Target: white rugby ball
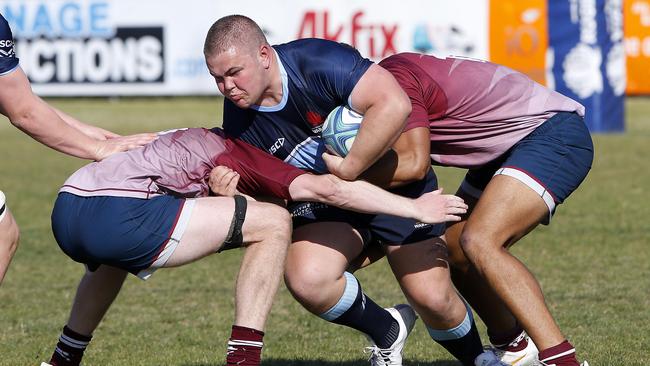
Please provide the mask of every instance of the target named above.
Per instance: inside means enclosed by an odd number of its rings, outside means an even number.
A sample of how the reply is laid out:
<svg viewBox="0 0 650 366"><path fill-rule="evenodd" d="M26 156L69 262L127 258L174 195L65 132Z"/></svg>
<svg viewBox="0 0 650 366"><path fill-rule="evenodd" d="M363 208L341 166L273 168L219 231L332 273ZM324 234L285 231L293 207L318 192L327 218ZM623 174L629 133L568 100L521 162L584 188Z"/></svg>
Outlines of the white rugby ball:
<svg viewBox="0 0 650 366"><path fill-rule="evenodd" d="M347 155L351 148L361 124L364 116L344 106L338 106L329 113L323 124L321 135L327 149L331 152L339 156L344 157Z"/></svg>

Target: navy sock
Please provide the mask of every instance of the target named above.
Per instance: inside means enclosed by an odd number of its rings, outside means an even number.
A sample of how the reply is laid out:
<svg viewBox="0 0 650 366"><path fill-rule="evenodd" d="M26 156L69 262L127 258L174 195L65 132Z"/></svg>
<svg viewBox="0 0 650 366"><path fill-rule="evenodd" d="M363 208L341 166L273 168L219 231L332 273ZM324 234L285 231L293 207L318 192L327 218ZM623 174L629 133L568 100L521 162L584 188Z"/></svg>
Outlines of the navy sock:
<svg viewBox="0 0 650 366"><path fill-rule="evenodd" d="M470 309L468 307L468 312L462 323L453 328L445 330L438 330L427 327L431 338L446 349L451 354L459 360L465 366L474 366L474 361L479 354L483 353L483 347Z"/></svg>
<svg viewBox="0 0 650 366"><path fill-rule="evenodd" d="M350 273L346 272L344 275L346 279L346 285L344 293L339 302L326 312L320 315L322 318L337 324L344 325L360 331L368 335L375 343L379 348L388 348L394 343L398 336L399 332L399 325L389 312L382 308L363 293L360 285L354 276Z"/></svg>

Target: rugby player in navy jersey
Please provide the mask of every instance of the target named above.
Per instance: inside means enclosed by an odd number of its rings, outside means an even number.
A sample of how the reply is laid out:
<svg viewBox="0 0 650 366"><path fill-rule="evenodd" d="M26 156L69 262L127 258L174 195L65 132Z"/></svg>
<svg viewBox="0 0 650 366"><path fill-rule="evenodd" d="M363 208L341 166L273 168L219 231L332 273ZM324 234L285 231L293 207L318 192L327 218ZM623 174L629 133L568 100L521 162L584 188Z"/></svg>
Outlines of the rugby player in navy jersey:
<svg viewBox="0 0 650 366"><path fill-rule="evenodd" d="M74 260L86 264L90 271L85 274L79 286L70 316L49 363L54 366L78 366L94 331L117 294L128 271L146 280L157 268L180 266L214 253L240 246L246 247L235 290L235 318L226 359L227 365L259 366L263 343L264 327L283 269L284 260L290 240L290 218L286 210L276 205L245 200L242 196L228 197L207 197L210 190L233 196L236 188L244 194L272 196L287 199L313 200L368 213L389 213L432 223L459 220L467 206L457 197L431 192L412 200L389 193L363 181L348 182L331 175L313 175L285 163L241 141L229 139L219 130L195 128L170 131L143 148L115 155L100 162L87 165L73 174L62 187L51 215L54 235L61 249Z"/></svg>
<svg viewBox="0 0 650 366"><path fill-rule="evenodd" d="M364 121L349 154L330 168L331 172L345 179L355 179L387 151L400 133L410 112L410 102L393 77L383 69L364 58L352 47L327 40L305 39L271 47L257 24L247 17L234 15L222 18L213 24L206 37L204 52L208 68L225 97L223 123L225 131L297 167L320 173L326 172L322 155L325 149L320 137L323 119L334 107L345 104L364 115ZM293 296L309 311L328 321L360 330L371 339L371 365L401 365L404 344L416 318L410 306L405 305L384 309L363 293L358 280L346 270L370 240L385 251L391 268L410 303L423 320L432 337L465 365L497 363L497 359L478 360L483 351L471 312L451 284L444 236L445 225L429 225L387 215L364 217L329 206L297 202L288 207L294 219L294 243L290 246L284 279ZM430 166L421 179L395 188L392 192L409 197L415 197L438 186Z"/></svg>
<svg viewBox="0 0 650 366"><path fill-rule="evenodd" d="M4 17L0 13L0 112L9 119L12 124L38 141L56 150L79 158L100 160L114 153L142 146L155 138L155 134L142 134L123 137L103 129L85 124L48 105L32 92L29 81L19 65L19 59L15 56L13 37L10 27ZM5 196L0 190L0 284L3 279L18 244L19 236L19 229L13 217L6 206Z"/></svg>

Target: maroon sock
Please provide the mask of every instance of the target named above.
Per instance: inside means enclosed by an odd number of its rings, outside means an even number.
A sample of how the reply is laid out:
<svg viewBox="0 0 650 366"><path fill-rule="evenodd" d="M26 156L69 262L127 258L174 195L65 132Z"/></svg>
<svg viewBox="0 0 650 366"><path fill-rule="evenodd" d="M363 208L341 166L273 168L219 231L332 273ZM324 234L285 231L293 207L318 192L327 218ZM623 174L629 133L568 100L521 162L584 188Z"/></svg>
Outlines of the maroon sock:
<svg viewBox="0 0 650 366"><path fill-rule="evenodd" d="M249 328L233 325L230 339L228 343L228 347L226 363L227 365L250 366L259 366L261 361L261 353L263 345L263 340L264 332Z"/></svg>
<svg viewBox="0 0 650 366"><path fill-rule="evenodd" d="M538 359L546 364L560 366L580 366L580 365L576 358L575 351L574 347L566 339L565 341L557 345L539 352Z"/></svg>
<svg viewBox="0 0 650 366"><path fill-rule="evenodd" d="M488 335L491 343L497 348L504 351L511 352L516 352L520 351L524 349L528 346L528 341L525 333L521 326L517 325L510 330L506 332L498 333L493 333L488 330Z"/></svg>
<svg viewBox="0 0 650 366"><path fill-rule="evenodd" d="M49 362L52 366L79 366L84 352L92 337L80 334L65 326L60 337L54 352Z"/></svg>

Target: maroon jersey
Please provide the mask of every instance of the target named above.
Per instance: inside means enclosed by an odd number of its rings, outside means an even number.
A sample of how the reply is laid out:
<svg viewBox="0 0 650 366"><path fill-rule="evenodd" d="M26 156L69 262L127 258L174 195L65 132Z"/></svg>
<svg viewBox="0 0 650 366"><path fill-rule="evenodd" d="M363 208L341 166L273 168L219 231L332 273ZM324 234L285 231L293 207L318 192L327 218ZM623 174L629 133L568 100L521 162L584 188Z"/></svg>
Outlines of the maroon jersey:
<svg viewBox="0 0 650 366"><path fill-rule="evenodd" d="M523 74L503 66L485 61L451 57L444 59L413 53L403 53L388 57L379 64L390 72L409 96L412 104L412 112L408 120L406 130L418 127L430 128L431 156L435 164L469 168L478 167L498 157L559 111L575 112L584 117L584 107L575 101L537 83Z"/></svg>
<svg viewBox="0 0 650 366"><path fill-rule="evenodd" d="M240 173L238 190L245 194L274 196L286 199L290 198L288 187L295 178L306 173L258 149L241 141L225 137L220 130L209 130L201 128L190 128L160 133L158 139L144 147L113 155L102 161L88 164L77 171L66 181L60 191L82 196L109 196L147 198L163 194L171 194L184 197L203 197L209 194L208 178L211 171L215 166L224 165Z"/></svg>

